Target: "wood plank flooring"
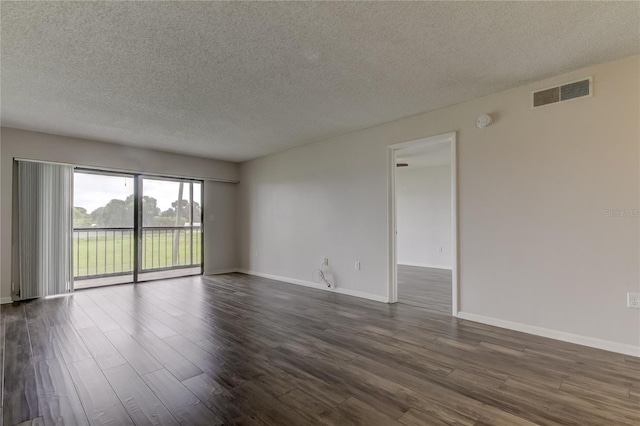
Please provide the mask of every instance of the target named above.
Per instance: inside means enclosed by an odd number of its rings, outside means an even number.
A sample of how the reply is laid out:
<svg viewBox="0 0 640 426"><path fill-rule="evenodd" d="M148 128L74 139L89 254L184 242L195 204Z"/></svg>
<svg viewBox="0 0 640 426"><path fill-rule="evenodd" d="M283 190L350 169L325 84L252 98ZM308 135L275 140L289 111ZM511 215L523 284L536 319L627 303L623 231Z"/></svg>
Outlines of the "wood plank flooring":
<svg viewBox="0 0 640 426"><path fill-rule="evenodd" d="M28 424L95 425L211 425L234 424L259 425L554 425L640 425L640 359L469 322L418 306L403 304L389 305L240 274L230 274L212 277L194 277L84 290L69 296L5 305L1 307L0 334L3 361L2 417L4 425Z"/></svg>
<svg viewBox="0 0 640 426"><path fill-rule="evenodd" d="M139 282L145 281L165 279L198 275L201 273L201 266L186 268L178 268L169 270L149 272L142 272L138 277ZM133 274L132 271L130 275L124 275L98 278L76 279L74 283L74 287L76 290L99 287L117 284L132 283L133 281Z"/></svg>
<svg viewBox="0 0 640 426"><path fill-rule="evenodd" d="M398 302L424 308L434 312L442 313L450 316L452 312L452 274L451 270L401 265L397 265L398 293Z"/></svg>

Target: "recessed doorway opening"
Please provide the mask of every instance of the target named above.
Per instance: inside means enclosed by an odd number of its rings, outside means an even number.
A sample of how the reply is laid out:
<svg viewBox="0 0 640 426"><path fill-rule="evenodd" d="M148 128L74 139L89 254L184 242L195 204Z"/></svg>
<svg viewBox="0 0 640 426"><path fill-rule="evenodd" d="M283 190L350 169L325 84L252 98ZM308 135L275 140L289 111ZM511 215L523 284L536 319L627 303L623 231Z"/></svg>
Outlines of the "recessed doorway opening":
<svg viewBox="0 0 640 426"><path fill-rule="evenodd" d="M389 303L397 302L418 306L435 313L457 315L458 310L457 289L457 244L456 145L455 132L389 146L390 228Z"/></svg>

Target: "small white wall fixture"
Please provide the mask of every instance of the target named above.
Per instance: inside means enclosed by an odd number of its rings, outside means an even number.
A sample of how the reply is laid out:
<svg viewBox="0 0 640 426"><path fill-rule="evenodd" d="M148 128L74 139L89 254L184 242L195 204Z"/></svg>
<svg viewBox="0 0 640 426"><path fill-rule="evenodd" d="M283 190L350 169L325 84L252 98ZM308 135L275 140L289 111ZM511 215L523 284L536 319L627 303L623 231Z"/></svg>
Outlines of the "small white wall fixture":
<svg viewBox="0 0 640 426"><path fill-rule="evenodd" d="M451 158L451 190L452 258L452 316L458 316L458 242L457 199L457 161L456 132L453 132L390 145L388 147L388 246L389 264L388 269L389 273L388 282L388 303L396 303L398 299L397 266L397 217L396 194L396 155L399 150L437 143L449 142Z"/></svg>

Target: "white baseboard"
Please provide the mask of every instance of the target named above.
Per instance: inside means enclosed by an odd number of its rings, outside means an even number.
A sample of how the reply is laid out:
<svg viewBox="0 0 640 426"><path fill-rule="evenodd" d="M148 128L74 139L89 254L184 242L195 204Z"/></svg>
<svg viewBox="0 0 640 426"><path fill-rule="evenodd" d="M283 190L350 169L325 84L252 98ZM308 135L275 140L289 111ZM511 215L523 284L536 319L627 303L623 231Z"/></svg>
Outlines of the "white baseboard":
<svg viewBox="0 0 640 426"><path fill-rule="evenodd" d="M439 269L452 270L452 266L438 265L419 263L402 262L398 262L398 265L403 266L410 266L419 267L430 268Z"/></svg>
<svg viewBox="0 0 640 426"><path fill-rule="evenodd" d="M237 272L284 282L326 291L352 296L384 303L388 303L387 297L372 294L338 287L330 289L323 285L307 281L291 278L274 275L248 270L238 269Z"/></svg>
<svg viewBox="0 0 640 426"><path fill-rule="evenodd" d="M204 273L205 277L207 275L213 275L226 274L238 272L238 268L227 268L229 269L224 269L209 271L205 271Z"/></svg>
<svg viewBox="0 0 640 426"><path fill-rule="evenodd" d="M591 337L535 326L470 313L462 312L458 312L458 318L489 325L540 336L590 347L633 356L640 357L640 347L632 345L619 343Z"/></svg>
<svg viewBox="0 0 640 426"><path fill-rule="evenodd" d="M10 297L0 297L0 304L8 304L13 303L13 299Z"/></svg>
<svg viewBox="0 0 640 426"><path fill-rule="evenodd" d="M460 311L457 315L458 318L471 321L539 336L600 349L632 356L640 357L640 347L605 340L526 324ZM205 275L211 275L237 272L317 289L362 298L379 302L388 303L387 297L385 297L338 287L334 289L330 289L322 285L312 282L242 269L228 269L209 272ZM443 269L451 269L441 266L409 264L404 263L403 265L428 267ZM11 298L0 298L0 303L12 303Z"/></svg>

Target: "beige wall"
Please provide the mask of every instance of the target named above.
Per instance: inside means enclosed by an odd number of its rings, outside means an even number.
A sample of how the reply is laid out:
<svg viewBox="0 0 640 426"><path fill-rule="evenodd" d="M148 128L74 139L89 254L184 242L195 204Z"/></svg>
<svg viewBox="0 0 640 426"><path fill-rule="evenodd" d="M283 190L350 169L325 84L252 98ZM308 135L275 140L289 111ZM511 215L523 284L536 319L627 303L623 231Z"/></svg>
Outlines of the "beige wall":
<svg viewBox="0 0 640 426"><path fill-rule="evenodd" d="M99 142L7 128L1 128L0 133L1 144L0 153L0 192L1 196L0 217L0 295L5 302L11 295L11 254L12 170L13 158L18 158L65 163L83 166L141 172L172 176L190 177L208 180L216 179L234 181L238 180L238 165L233 163L180 155ZM228 245L229 254L224 251L226 247L219 244L220 233L224 234L229 227L229 216L215 216L213 220L205 220L205 270L217 268L220 259L230 262L235 258L236 248L232 245ZM236 184L224 183L216 184L231 187L219 197L212 198L206 189L212 185L209 181L205 185L204 211L219 210L222 202L230 210L235 209L235 200L231 194L235 191ZM207 252L208 247L212 253Z"/></svg>
<svg viewBox="0 0 640 426"><path fill-rule="evenodd" d="M640 58L636 56L585 69L468 102L243 163L239 196L241 268L307 282L313 269L327 256L339 287L379 298L387 296L388 270L387 145L455 131L458 135L460 311L484 318L557 332L558 336L584 337L589 345L603 342L623 351L632 351L640 345L640 311L625 307L626 292L640 290L639 217L607 217L607 209L640 209L639 157L640 125ZM594 96L531 110L530 91L593 75ZM492 126L479 130L475 124L477 116L491 112L495 120ZM352 262L360 260L363 270L355 271Z"/></svg>
<svg viewBox="0 0 640 426"><path fill-rule="evenodd" d="M395 177L396 193L397 264L448 269L452 269L452 225L451 196L451 165L445 165L413 168L410 163L409 167L397 168Z"/></svg>
<svg viewBox="0 0 640 426"><path fill-rule="evenodd" d="M205 275L234 271L238 268L236 222L236 197L238 184L207 181L204 188L205 206L205 256L204 271Z"/></svg>

